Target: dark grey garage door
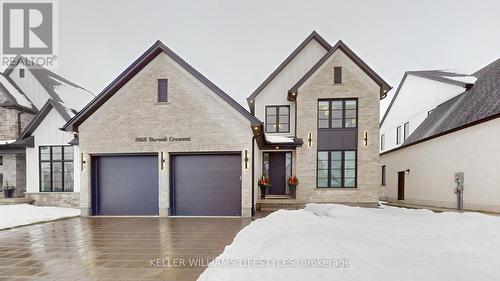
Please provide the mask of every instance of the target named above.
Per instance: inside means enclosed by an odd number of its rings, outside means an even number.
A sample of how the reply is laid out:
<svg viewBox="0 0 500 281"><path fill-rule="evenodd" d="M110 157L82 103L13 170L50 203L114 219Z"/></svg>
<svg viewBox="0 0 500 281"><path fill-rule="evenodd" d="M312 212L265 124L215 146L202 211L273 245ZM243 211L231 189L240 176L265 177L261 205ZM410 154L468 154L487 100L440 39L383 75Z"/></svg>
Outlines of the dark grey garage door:
<svg viewBox="0 0 500 281"><path fill-rule="evenodd" d="M173 156L172 167L172 215L199 216L239 216L241 213L241 158L239 154L231 155L219 155L210 154L206 155L181 155Z"/></svg>
<svg viewBox="0 0 500 281"><path fill-rule="evenodd" d="M157 156L132 155L128 156L105 156L93 157L92 166L92 178L93 184L92 189L93 215L158 215L158 167Z"/></svg>

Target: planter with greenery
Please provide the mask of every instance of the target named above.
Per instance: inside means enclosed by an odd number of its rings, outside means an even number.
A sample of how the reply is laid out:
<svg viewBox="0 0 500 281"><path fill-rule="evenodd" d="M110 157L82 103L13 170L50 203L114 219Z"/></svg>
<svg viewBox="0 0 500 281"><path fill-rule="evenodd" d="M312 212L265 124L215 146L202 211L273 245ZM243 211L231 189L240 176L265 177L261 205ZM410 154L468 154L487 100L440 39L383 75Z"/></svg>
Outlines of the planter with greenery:
<svg viewBox="0 0 500 281"><path fill-rule="evenodd" d="M15 190L15 187L13 186L9 186L8 182L6 182L6 185L2 188L4 193L4 197L7 198L12 198Z"/></svg>
<svg viewBox="0 0 500 281"><path fill-rule="evenodd" d="M292 176L288 179L288 183L290 192L290 197L293 199L297 198L296 197L296 188L299 183L299 181L297 177L296 176Z"/></svg>
<svg viewBox="0 0 500 281"><path fill-rule="evenodd" d="M269 186L271 186L270 179L267 177L264 176L260 178L258 183L261 193L261 199L265 199L266 191Z"/></svg>

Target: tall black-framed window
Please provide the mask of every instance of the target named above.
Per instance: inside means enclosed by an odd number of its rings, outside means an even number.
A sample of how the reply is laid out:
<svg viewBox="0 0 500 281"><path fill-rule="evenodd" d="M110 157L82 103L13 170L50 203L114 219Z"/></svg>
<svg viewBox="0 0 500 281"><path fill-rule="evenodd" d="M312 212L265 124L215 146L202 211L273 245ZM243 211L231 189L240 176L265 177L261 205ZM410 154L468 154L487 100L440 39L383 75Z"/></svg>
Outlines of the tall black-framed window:
<svg viewBox="0 0 500 281"><path fill-rule="evenodd" d="M74 180L73 146L39 146L39 160L40 192L72 192L73 190Z"/></svg>
<svg viewBox="0 0 500 281"><path fill-rule="evenodd" d="M318 129L343 128L357 128L357 112L358 110L357 99L319 99L318 102Z"/></svg>
<svg viewBox="0 0 500 281"><path fill-rule="evenodd" d="M396 129L396 143L398 146L401 142L401 126L398 126Z"/></svg>
<svg viewBox="0 0 500 281"><path fill-rule="evenodd" d="M3 164L3 156L0 156L0 166L4 165Z"/></svg>
<svg viewBox="0 0 500 281"><path fill-rule="evenodd" d="M405 122L407 123L404 123L403 132L404 130L403 135L403 141L404 141L408 138L409 134L409 122Z"/></svg>
<svg viewBox="0 0 500 281"><path fill-rule="evenodd" d="M289 120L290 110L289 105L281 105L277 106L266 106L265 111L266 109L266 132L271 133L286 133L290 132L290 127Z"/></svg>
<svg viewBox="0 0 500 281"><path fill-rule="evenodd" d="M332 150L330 151L317 151L317 188L355 188L357 185L357 150Z"/></svg>
<svg viewBox="0 0 500 281"><path fill-rule="evenodd" d="M387 166L383 165L381 171L381 185L384 186L386 185L386 167Z"/></svg>
<svg viewBox="0 0 500 281"><path fill-rule="evenodd" d="M24 78L25 76L25 69L21 68L19 70L19 76L20 78Z"/></svg>

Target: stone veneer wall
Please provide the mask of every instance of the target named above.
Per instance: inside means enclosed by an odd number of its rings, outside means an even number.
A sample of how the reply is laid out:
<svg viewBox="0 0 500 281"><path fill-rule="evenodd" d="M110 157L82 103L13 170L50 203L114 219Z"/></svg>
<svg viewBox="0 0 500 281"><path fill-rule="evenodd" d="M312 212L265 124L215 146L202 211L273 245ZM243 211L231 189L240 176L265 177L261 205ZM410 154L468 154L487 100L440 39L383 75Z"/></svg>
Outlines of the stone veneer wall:
<svg viewBox="0 0 500 281"><path fill-rule="evenodd" d="M16 197L22 197L26 190L26 169L25 154L21 153L13 154L0 154L3 158L3 165L0 165L0 172L3 176L3 181L2 186L8 185L16 187L14 195ZM4 196L2 191L0 197L4 197Z"/></svg>
<svg viewBox="0 0 500 281"><path fill-rule="evenodd" d="M378 201L380 180L380 162L378 149L379 145L379 115L380 87L352 61L341 51L337 50L298 91L297 104L298 112L297 121L297 137L304 139L304 145L296 150L296 173L301 182L297 190L297 199L308 202L318 202L359 203L375 205ZM358 138L357 161L357 188L316 188L317 146L317 101L323 98L358 98ZM342 84L338 85L333 84L334 66L342 66ZM312 147L307 146L307 135L312 132ZM368 132L368 146L364 145L363 132Z"/></svg>
<svg viewBox="0 0 500 281"><path fill-rule="evenodd" d="M36 200L32 203L37 206L51 206L64 207L68 207L79 208L79 199L80 195L79 192L44 192L42 193L26 193L26 197Z"/></svg>

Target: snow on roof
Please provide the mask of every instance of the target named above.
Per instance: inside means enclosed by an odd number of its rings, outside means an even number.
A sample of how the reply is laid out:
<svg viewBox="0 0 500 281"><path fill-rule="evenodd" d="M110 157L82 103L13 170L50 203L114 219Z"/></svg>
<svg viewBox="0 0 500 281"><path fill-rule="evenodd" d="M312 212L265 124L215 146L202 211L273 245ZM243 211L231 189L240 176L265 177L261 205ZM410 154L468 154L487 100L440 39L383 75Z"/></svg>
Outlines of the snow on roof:
<svg viewBox="0 0 500 281"><path fill-rule="evenodd" d="M442 76L445 78L461 82L468 84L474 84L476 82L477 78L478 77L472 76Z"/></svg>
<svg viewBox="0 0 500 281"><path fill-rule="evenodd" d="M80 111L84 107L94 98L93 94L89 91L85 89L80 87L76 87L65 82L51 75L50 79L54 81L53 91L58 95L62 102L62 105L66 107L67 111L72 117L76 113L72 110Z"/></svg>
<svg viewBox="0 0 500 281"><path fill-rule="evenodd" d="M281 136L271 136L266 134L265 137L266 141L270 143L290 143L294 142L294 139L289 137Z"/></svg>
<svg viewBox="0 0 500 281"><path fill-rule="evenodd" d="M0 74L0 84L1 84L6 88L9 93L9 94L13 96L17 104L18 104L27 108L32 108L32 103L28 100L26 96L17 89L3 74Z"/></svg>

